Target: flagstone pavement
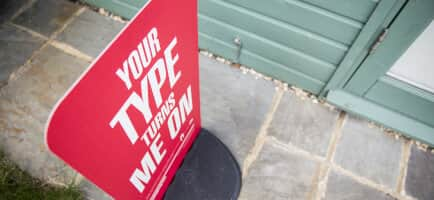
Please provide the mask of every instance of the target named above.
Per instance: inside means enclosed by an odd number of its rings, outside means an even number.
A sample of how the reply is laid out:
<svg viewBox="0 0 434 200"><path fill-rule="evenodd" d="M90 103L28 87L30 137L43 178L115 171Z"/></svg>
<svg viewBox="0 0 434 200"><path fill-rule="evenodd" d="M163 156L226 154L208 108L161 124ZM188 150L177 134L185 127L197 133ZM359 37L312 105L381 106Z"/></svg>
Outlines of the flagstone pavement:
<svg viewBox="0 0 434 200"><path fill-rule="evenodd" d="M274 199L413 199L434 200L434 154L412 141L389 133L367 121L324 104L297 89L286 87L243 68L238 68L218 61L207 53L201 53L200 57L201 111L203 126L217 135L235 155L243 174L242 190L239 199L251 200ZM78 184L88 199L110 199L110 197L51 154L45 146L43 133L45 123L54 104L115 36L126 24L95 12L84 6L61 0L13 0L0 4L0 148L23 169L35 176L52 184L63 185L70 183Z"/></svg>

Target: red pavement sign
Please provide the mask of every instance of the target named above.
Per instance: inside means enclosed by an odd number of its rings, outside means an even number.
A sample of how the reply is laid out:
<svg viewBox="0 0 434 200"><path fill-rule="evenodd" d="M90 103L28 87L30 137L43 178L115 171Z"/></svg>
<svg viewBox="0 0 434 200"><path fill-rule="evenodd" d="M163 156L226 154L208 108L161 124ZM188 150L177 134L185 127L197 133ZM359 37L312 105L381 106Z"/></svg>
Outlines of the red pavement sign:
<svg viewBox="0 0 434 200"><path fill-rule="evenodd" d="M197 6L196 0L179 1L165 0L153 0L147 4L81 77L59 102L51 115L46 130L46 143L52 152L116 199L161 199L183 158L199 132L200 126L198 57Z"/></svg>

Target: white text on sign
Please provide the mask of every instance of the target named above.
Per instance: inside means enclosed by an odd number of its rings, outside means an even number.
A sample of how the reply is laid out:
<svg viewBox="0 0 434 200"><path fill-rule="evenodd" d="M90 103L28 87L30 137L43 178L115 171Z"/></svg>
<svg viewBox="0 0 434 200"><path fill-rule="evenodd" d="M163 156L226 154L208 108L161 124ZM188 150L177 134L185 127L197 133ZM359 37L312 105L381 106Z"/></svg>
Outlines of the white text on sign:
<svg viewBox="0 0 434 200"><path fill-rule="evenodd" d="M190 84L181 96L179 102L176 102L174 93L172 92L163 100L163 96L161 92L162 87L167 83L172 90L181 77L181 71L175 72L175 66L179 59L179 54L172 52L177 43L177 37L175 36L164 50L164 56L155 61L147 73L143 76L145 70L155 58L161 49L158 37L158 32L156 28L152 28L146 36L129 55L127 59L123 62L123 66L117 69L116 74L128 90L132 89L133 81L140 80L140 93L133 91L109 123L110 127L114 128L119 125L133 146L140 139L145 143L147 148L143 157L140 162L140 167L135 169L130 178L130 182L138 191L143 192L147 183L151 180L152 176L164 158L167 152L164 146L164 142L159 131L162 126L166 124L169 131L170 140L176 139L182 126L193 109L192 93ZM127 111L134 108L142 114L147 127L144 133L139 134L136 129L134 124ZM152 113L150 98L153 98L158 112Z"/></svg>

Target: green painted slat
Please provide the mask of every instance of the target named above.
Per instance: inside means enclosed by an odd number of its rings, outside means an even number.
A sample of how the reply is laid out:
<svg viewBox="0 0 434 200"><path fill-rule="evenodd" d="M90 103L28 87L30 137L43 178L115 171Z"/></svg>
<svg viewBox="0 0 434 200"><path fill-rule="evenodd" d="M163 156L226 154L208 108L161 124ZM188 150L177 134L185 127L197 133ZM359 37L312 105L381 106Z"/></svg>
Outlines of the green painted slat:
<svg viewBox="0 0 434 200"><path fill-rule="evenodd" d="M362 98L341 90L331 90L327 96L327 100L331 103L347 111L364 117L393 129L397 130L402 133L408 136L424 142L434 147L434 128L419 121L396 112Z"/></svg>
<svg viewBox="0 0 434 200"><path fill-rule="evenodd" d="M290 69L280 64L267 59L248 51L243 51L239 59L242 64L253 67L257 71L284 81L288 83L296 86L301 87L315 94L319 92L322 87L323 87L324 83L314 79L299 72ZM208 50L213 49L215 54L231 59L235 59L237 50L237 48L234 44L225 42L203 33L199 32L199 44L203 49Z"/></svg>
<svg viewBox="0 0 434 200"><path fill-rule="evenodd" d="M396 111L409 116L415 119L425 123L431 126L434 126L434 95L417 88L409 85L398 80L388 77L383 77L371 88L365 96L368 99L378 104Z"/></svg>
<svg viewBox="0 0 434 200"><path fill-rule="evenodd" d="M249 32L255 33L260 36L281 44L290 47L331 63L337 65L341 60L345 54L348 46L342 44L305 30L274 19L272 18L232 4L221 1L207 0L205 1L199 1L199 12L203 14L224 22Z"/></svg>
<svg viewBox="0 0 434 200"><path fill-rule="evenodd" d="M434 18L434 0L418 0L416 1L409 1L390 28L389 33L384 40L378 47L373 54L367 57L367 58L352 78L345 87L346 90L358 95L362 95L367 92L370 87L377 81L377 79L384 75L395 62L415 40L431 22Z"/></svg>
<svg viewBox="0 0 434 200"><path fill-rule="evenodd" d="M372 11L376 7L376 2L371 0L328 0L326 1L322 0L301 0L303 1L326 9L336 13L350 18L362 22L366 21ZM123 7L125 5L130 5L134 7L139 8L143 6L148 0L82 0L90 3L93 2L98 2L92 4L97 6L102 7L108 6L114 10L122 9L124 8L114 8L117 6ZM132 16L134 15L133 11L122 16ZM113 2L117 2L115 6L108 4L113 4ZM127 12L122 11L123 14ZM123 3L124 4L119 4L119 2ZM131 10L136 10L135 8Z"/></svg>
<svg viewBox="0 0 434 200"><path fill-rule="evenodd" d="M248 32L238 28L216 20L207 16L199 14L199 27L200 31L206 34L219 39L228 43L232 43L236 37L240 37L242 40L242 48L241 53L246 50L281 64L310 76L315 79L323 81L327 80L334 71L334 65L323 61L282 45L258 36L253 33Z"/></svg>
<svg viewBox="0 0 434 200"><path fill-rule="evenodd" d="M125 5L129 5L134 7L136 8L140 8L148 1L146 0L116 0L116 1L124 3Z"/></svg>
<svg viewBox="0 0 434 200"><path fill-rule="evenodd" d="M138 12L140 8L129 5L124 2L120 2L119 0L81 0L97 7L102 7L116 14L124 17L128 19L131 19ZM148 1L146 0L140 0L143 1L143 5Z"/></svg>
<svg viewBox="0 0 434 200"><path fill-rule="evenodd" d="M351 44L358 34L363 25L359 22L350 19L333 13L323 9L295 0L270 0L266 1L262 0L226 0L226 1L252 10L262 14L266 15L312 32L340 42L344 44ZM206 2L210 0L202 0Z"/></svg>
<svg viewBox="0 0 434 200"><path fill-rule="evenodd" d="M399 9L405 2L405 0L382 0L378 5L369 20L364 27L350 49L345 57L339 65L332 78L327 84L325 88L321 92L321 96L324 96L329 90L344 87L344 85L350 78L360 65L361 63L368 54L370 48L372 44L376 41L376 37L381 34L383 30L387 27L392 19L390 16L394 16L398 13Z"/></svg>
<svg viewBox="0 0 434 200"><path fill-rule="evenodd" d="M318 6L336 13L350 18L362 22L366 22L373 11L376 7L377 1L373 0L300 0L317 6Z"/></svg>
<svg viewBox="0 0 434 200"><path fill-rule="evenodd" d="M237 46L233 44L225 42L213 37L201 32L199 32L199 43L200 49L210 51L208 50L216 49L215 53L214 51L213 53L218 56L231 60L234 60L238 58L236 58L237 52Z"/></svg>

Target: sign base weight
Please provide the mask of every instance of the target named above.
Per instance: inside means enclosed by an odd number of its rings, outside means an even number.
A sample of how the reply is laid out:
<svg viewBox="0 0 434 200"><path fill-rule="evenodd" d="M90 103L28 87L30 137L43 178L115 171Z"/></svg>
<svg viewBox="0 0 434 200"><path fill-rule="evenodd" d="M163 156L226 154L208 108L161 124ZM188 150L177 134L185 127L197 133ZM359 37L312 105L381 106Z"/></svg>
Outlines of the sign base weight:
<svg viewBox="0 0 434 200"><path fill-rule="evenodd" d="M207 130L202 129L189 152L187 154L182 165L178 170L164 197L165 200L196 200L215 199L234 200L238 198L241 186L241 172L236 160L228 149L220 140Z"/></svg>

